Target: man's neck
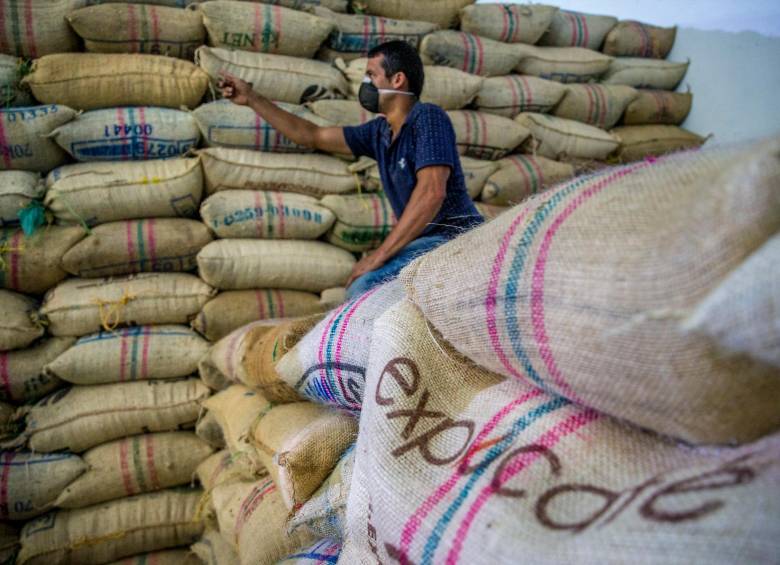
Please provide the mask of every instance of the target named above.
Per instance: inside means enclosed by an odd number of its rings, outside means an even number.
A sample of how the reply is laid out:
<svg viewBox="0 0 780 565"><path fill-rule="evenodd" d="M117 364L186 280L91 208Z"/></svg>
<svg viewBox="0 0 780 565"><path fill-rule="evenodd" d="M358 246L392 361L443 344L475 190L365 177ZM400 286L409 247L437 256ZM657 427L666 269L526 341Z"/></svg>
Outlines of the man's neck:
<svg viewBox="0 0 780 565"><path fill-rule="evenodd" d="M385 116L389 124L393 134L393 139L395 139L399 133L414 105L417 99L410 96L401 95L395 97L392 101L391 107L385 112Z"/></svg>

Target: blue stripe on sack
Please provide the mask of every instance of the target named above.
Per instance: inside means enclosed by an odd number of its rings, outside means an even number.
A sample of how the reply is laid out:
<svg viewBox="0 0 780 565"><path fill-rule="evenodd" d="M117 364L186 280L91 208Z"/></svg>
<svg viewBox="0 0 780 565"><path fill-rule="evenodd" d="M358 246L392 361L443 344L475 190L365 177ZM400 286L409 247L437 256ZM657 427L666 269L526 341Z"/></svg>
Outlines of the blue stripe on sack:
<svg viewBox="0 0 780 565"><path fill-rule="evenodd" d="M82 337L76 342L75 346L82 345L94 342L113 340L120 339L123 337L133 335L140 334L142 326L137 326L132 328L128 328L128 334L122 334L115 332L102 332L89 336ZM179 331L162 331L150 330L147 335L155 337L160 336L175 336L192 337L194 333Z"/></svg>
<svg viewBox="0 0 780 565"><path fill-rule="evenodd" d="M326 361L326 366L324 367L326 380L330 383L333 382L334 387L327 387L331 388L334 395L333 401L339 406L347 406L346 397L339 401L338 386L332 369L333 365L330 361L332 354L333 342L340 325L347 314L355 305L360 297L350 302L339 314L332 324L329 332L328 339L325 351Z"/></svg>

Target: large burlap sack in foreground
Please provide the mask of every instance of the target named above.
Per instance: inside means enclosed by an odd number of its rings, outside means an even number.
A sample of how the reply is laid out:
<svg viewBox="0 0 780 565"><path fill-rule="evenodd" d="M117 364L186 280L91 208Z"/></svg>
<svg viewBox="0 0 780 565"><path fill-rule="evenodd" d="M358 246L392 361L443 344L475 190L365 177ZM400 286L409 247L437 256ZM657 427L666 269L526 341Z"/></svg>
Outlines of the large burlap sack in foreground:
<svg viewBox="0 0 780 565"><path fill-rule="evenodd" d="M530 133L527 128L512 120L493 114L468 110L456 110L447 113L453 125L459 154L479 159L496 160L506 156L527 139Z"/></svg>
<svg viewBox="0 0 780 565"><path fill-rule="evenodd" d="M513 47L520 59L515 69L516 72L562 83L579 83L599 81L601 76L605 74L610 67L611 57L602 54L591 50L579 47L538 47L518 44Z"/></svg>
<svg viewBox="0 0 780 565"><path fill-rule="evenodd" d="M45 296L40 312L49 321L48 329L55 336L82 336L97 332L103 329L112 330L121 325L168 324L179 324L188 323L215 293L213 289L192 274L174 273L157 274L146 273L124 277L97 279L69 279L53 289Z"/></svg>
<svg viewBox="0 0 780 565"><path fill-rule="evenodd" d="M206 528L201 539L191 546L190 551L206 565L240 565L239 557L234 547L229 543L223 537L217 529L210 528Z"/></svg>
<svg viewBox="0 0 780 565"><path fill-rule="evenodd" d="M352 15L335 13L327 8L314 8L314 14L333 24L334 30L318 55L321 60L332 61L339 57L346 61L361 57L365 57L371 49L383 43L394 40L404 41L417 49L424 36L436 30L438 26L430 22L418 21L411 21L407 18L403 19L392 19L361 14Z"/></svg>
<svg viewBox="0 0 780 565"><path fill-rule="evenodd" d="M284 288L314 292L345 284L355 263L354 257L347 251L321 241L259 240L238 239L213 241L198 254L199 275L203 280L222 290L233 290L263 288Z"/></svg>
<svg viewBox="0 0 780 565"><path fill-rule="evenodd" d="M610 129L620 120L624 113L626 108L638 95L637 91L633 88L621 85L581 84L573 84L566 87L566 93L558 105L552 110L553 115L563 118L578 121L604 129Z"/></svg>
<svg viewBox="0 0 780 565"><path fill-rule="evenodd" d="M76 341L72 338L48 338L27 349L5 352L0 352L0 401L16 404L23 404L35 401L57 389L62 385L62 381L57 377L45 371L44 367L68 349Z"/></svg>
<svg viewBox="0 0 780 565"><path fill-rule="evenodd" d="M780 427L777 399L780 389L776 368L717 347L709 338L687 332L683 323L705 298L780 227L778 138L751 145L687 153L606 170L577 179L532 198L490 223L417 260L402 275L410 299L421 307L425 315L450 343L482 366L536 385L640 426L696 444L749 442Z"/></svg>
<svg viewBox="0 0 780 565"><path fill-rule="evenodd" d="M191 62L163 56L139 54L111 54L79 53L48 55L36 60L33 66L33 72L24 78L23 83L29 85L36 99L44 103L58 103L82 110L122 106L158 106L176 108L183 106L194 108L204 96L208 83L208 76Z"/></svg>
<svg viewBox="0 0 780 565"><path fill-rule="evenodd" d="M5 54L0 53L0 101L4 107L12 107L29 106L35 104L30 92L20 88L20 83L23 66L23 59ZM0 558L2 558L2 549L0 549Z"/></svg>
<svg viewBox="0 0 780 565"><path fill-rule="evenodd" d="M138 435L103 444L93 448L83 454L82 458L88 470L72 482L61 492L56 500L56 506L63 508L81 508L103 502L190 483L198 465L215 450L190 432L167 432L163 433Z"/></svg>
<svg viewBox="0 0 780 565"><path fill-rule="evenodd" d="M353 252L367 251L378 248L393 228L397 222L389 201L384 194L331 195L323 197L321 204L332 211L336 217L336 221L327 236L327 240L334 245Z"/></svg>
<svg viewBox="0 0 780 565"><path fill-rule="evenodd" d="M459 11L466 6L474 3L474 0L432 0L425 3L421 3L414 0L364 0L360 3L365 7L365 13L392 18L427 21L437 24L440 28L445 29L456 26L459 18Z"/></svg>
<svg viewBox="0 0 780 565"><path fill-rule="evenodd" d="M234 330L258 320L269 320L279 318L292 318L311 315L324 310L328 307L317 294L309 292L270 288L222 292L206 304L190 325L210 341L216 342Z"/></svg>
<svg viewBox="0 0 780 565"><path fill-rule="evenodd" d="M52 507L60 492L86 471L88 467L80 457L69 453L53 454L39 454L24 452L2 451L0 455L0 470L2 474L3 496L0 502L0 517L4 520L26 520L44 513Z"/></svg>
<svg viewBox="0 0 780 565"><path fill-rule="evenodd" d="M19 223L18 212L27 206L34 200L42 198L45 192L45 186L38 174L26 171L0 171L0 226Z"/></svg>
<svg viewBox="0 0 780 565"><path fill-rule="evenodd" d="M576 121L538 113L521 113L514 120L531 131L531 136L524 146L525 152L555 160L574 159L587 159L604 160L619 147L619 141L609 133L598 128Z"/></svg>
<svg viewBox="0 0 780 565"><path fill-rule="evenodd" d="M666 90L671 91L675 90L686 74L690 62L683 63L643 58L620 57L612 59L608 71L603 78L604 84L617 84L631 86L635 88Z"/></svg>
<svg viewBox="0 0 780 565"><path fill-rule="evenodd" d="M26 347L44 333L43 325L37 323L38 318L36 302L29 297L6 290L0 288L0 311L4 312L0 320L0 351L12 350Z"/></svg>
<svg viewBox="0 0 780 565"><path fill-rule="evenodd" d="M283 135L249 107L237 105L227 100L219 100L199 106L192 114L197 121L203 136L205 145L212 147L225 147L277 153L311 153L315 150L296 144ZM303 106L281 102L274 103L285 110L320 126L333 125L316 115Z"/></svg>
<svg viewBox="0 0 780 565"><path fill-rule="evenodd" d="M170 158L184 155L199 142L200 134L192 114L174 109L150 107L120 107L108 109L95 110L81 114L72 121L56 129L50 136L77 161L116 161Z"/></svg>
<svg viewBox="0 0 780 565"><path fill-rule="evenodd" d="M0 229L0 258L3 267L0 271L0 287L32 294L41 294L54 286L67 276L61 265L62 256L87 234L81 226L46 226L30 236L26 236L22 230L9 228Z"/></svg>
<svg viewBox="0 0 780 565"><path fill-rule="evenodd" d="M297 549L313 542L314 538L303 531L289 536L285 529L288 512L277 487L269 477L258 481L243 481L224 484L217 486L212 493L221 535L238 552L240 563L245 564L275 563Z"/></svg>
<svg viewBox="0 0 780 565"><path fill-rule="evenodd" d="M348 526L342 560L347 563L374 562L377 553L382 562L431 563L515 563L519 555L531 563L575 563L636 562L660 564L698 561L723 564L743 561L772 562L777 548L779 499L772 495L780 485L780 435L737 449L692 449L631 427L589 409L548 394L515 379L488 386L497 377L463 361L440 337L431 337L421 316L408 302L389 311L375 326L382 338L373 342L351 491L347 506Z"/></svg>
<svg viewBox="0 0 780 565"><path fill-rule="evenodd" d="M5 170L20 169L44 173L62 164L67 158L65 153L59 146L46 136L58 127L72 120L77 113L70 108L56 103L44 106L33 106L21 108L5 108L0 110L0 126L3 136L0 140L0 169Z"/></svg>
<svg viewBox="0 0 780 565"><path fill-rule="evenodd" d="M342 545L341 541L332 539L323 539L313 545L299 550L278 562L281 565L318 565L322 563L336 563L339 557Z"/></svg>
<svg viewBox="0 0 780 565"><path fill-rule="evenodd" d="M160 55L192 60L195 50L204 43L206 34L200 14L194 11L171 7L126 3L111 3L103 5L91 6L69 13L66 20L83 40L86 51L98 53L140 53Z"/></svg>
<svg viewBox="0 0 780 565"><path fill-rule="evenodd" d="M209 76L213 83L220 79L220 71L225 71L252 84L255 91L269 99L296 104L327 98L345 98L348 91L348 85L342 74L335 68L323 62L303 59L295 57L213 48L203 46L196 51L196 61Z"/></svg>
<svg viewBox="0 0 780 565"><path fill-rule="evenodd" d="M560 10L555 13L549 28L542 36L539 42L542 45L558 47L581 47L593 50L599 50L604 42L606 35L618 22L617 18L610 16L605 16L565 10Z"/></svg>
<svg viewBox="0 0 780 565"><path fill-rule="evenodd" d="M168 325L139 326L112 331L103 331L82 338L47 364L45 370L47 375L52 375L74 384L89 385L151 379L163 379L187 376L197 372L198 361L207 351L208 343L195 332L186 326Z"/></svg>
<svg viewBox="0 0 780 565"><path fill-rule="evenodd" d="M210 395L208 390L197 378L172 381L155 381L89 386L78 386L56 392L26 409L24 437L28 439L30 448L35 451L49 452L68 449L74 452L81 452L100 444L119 438L147 432L166 431L192 426L198 417L200 401Z"/></svg>
<svg viewBox="0 0 780 565"><path fill-rule="evenodd" d="M503 42L535 44L548 29L558 9L554 6L542 5L498 4L500 3L465 6L461 11L461 30L483 37Z"/></svg>
<svg viewBox="0 0 780 565"><path fill-rule="evenodd" d="M635 21L621 21L608 33L604 41L603 50L606 54L615 56L638 57L665 59L674 45L677 30L676 26L667 28L655 26Z"/></svg>
<svg viewBox="0 0 780 565"><path fill-rule="evenodd" d="M163 218L159 219L131 220L102 224L92 229L89 235L71 248L62 258L62 265L65 270L78 277L91 278L147 272L181 272L194 270L196 266L196 254L213 239L208 229L202 222L180 218Z"/></svg>
<svg viewBox="0 0 780 565"><path fill-rule="evenodd" d="M200 536L203 526L195 520L197 505L202 493L198 490L182 489L141 495L119 500L106 504L81 509L52 512L26 524L22 531L22 547L17 563L34 565L56 563L69 564L104 563L134 554L191 544Z"/></svg>
<svg viewBox="0 0 780 565"><path fill-rule="evenodd" d="M670 125L643 125L639 126L622 126L610 130L610 134L620 142L620 146L617 152L617 157L624 163L661 155L677 151L696 148L704 144L707 138L702 137L694 133L679 127Z"/></svg>
<svg viewBox="0 0 780 565"><path fill-rule="evenodd" d="M532 112L547 113L559 102L566 92L565 87L560 83L532 76L522 75L509 75L500 77L494 77L485 79L475 101L476 107L481 111L499 115L509 118L513 118L521 112Z"/></svg>
<svg viewBox="0 0 780 565"><path fill-rule="evenodd" d="M187 217L196 215L203 188L202 173L199 159L172 159L125 163L82 163L60 167L51 172L46 180L48 190L44 202L59 221L72 223L81 222L96 224L120 220L153 217Z"/></svg>
<svg viewBox="0 0 780 565"><path fill-rule="evenodd" d="M334 24L319 16L315 9L315 15L283 7L277 3L239 2L219 0L210 0L199 5L198 9L203 17L203 23L208 33L209 46L298 57L310 60L334 28Z"/></svg>
<svg viewBox="0 0 780 565"><path fill-rule="evenodd" d="M199 152L202 161L207 193L211 194L220 190L243 189L294 192L320 197L329 194L339 194L356 190L358 182L353 174L349 171L345 162L335 157L321 154L312 155L280 154L271 155L249 150L221 148L210 148Z"/></svg>
<svg viewBox="0 0 780 565"><path fill-rule="evenodd" d="M308 402L297 402L274 406L259 418L252 431L251 442L257 449L258 458L269 472L275 483L287 508L294 511L306 502L332 472L345 450L354 442L357 435L357 421L353 417L335 409Z"/></svg>
<svg viewBox="0 0 780 565"><path fill-rule="evenodd" d="M700 303L683 325L688 331L704 334L727 350L748 355L758 360L780 368L780 342L777 338L780 325L780 235L775 234L734 271Z"/></svg>
<svg viewBox="0 0 780 565"><path fill-rule="evenodd" d="M78 38L69 27L65 17L69 13L85 4L85 0L6 0L3 4L3 16L0 26L0 52L27 58L36 58L52 53L59 53L77 51L79 47Z"/></svg>
<svg viewBox="0 0 780 565"><path fill-rule="evenodd" d="M239 190L224 190L213 194L203 202L200 212L204 224L220 238L295 239L317 239L329 229L335 220L334 214L327 208L319 204L317 199L308 195L269 191Z"/></svg>
<svg viewBox="0 0 780 565"><path fill-rule="evenodd" d="M691 93L674 92L659 90L637 89L638 96L626 109L623 119L624 125L634 125L657 124L679 125L685 120L691 109L693 98Z"/></svg>
<svg viewBox="0 0 780 565"><path fill-rule="evenodd" d="M500 42L478 36L470 33L446 30L432 33L424 38L420 47L420 54L424 64L451 67L472 74L486 77L508 75L518 64L521 56L514 47Z"/></svg>
<svg viewBox="0 0 780 565"><path fill-rule="evenodd" d="M491 205L504 206L519 203L532 194L536 194L559 183L575 176L575 170L573 165L559 162L539 156L527 155L512 155L499 161L499 170L489 177L482 191L480 200Z"/></svg>
<svg viewBox="0 0 780 565"><path fill-rule="evenodd" d="M403 286L396 280L374 288L331 312L276 364L276 370L283 380L304 397L314 402L328 404L348 411L359 412L362 404L365 375L370 345L373 338L373 325L376 318L393 305L404 299Z"/></svg>

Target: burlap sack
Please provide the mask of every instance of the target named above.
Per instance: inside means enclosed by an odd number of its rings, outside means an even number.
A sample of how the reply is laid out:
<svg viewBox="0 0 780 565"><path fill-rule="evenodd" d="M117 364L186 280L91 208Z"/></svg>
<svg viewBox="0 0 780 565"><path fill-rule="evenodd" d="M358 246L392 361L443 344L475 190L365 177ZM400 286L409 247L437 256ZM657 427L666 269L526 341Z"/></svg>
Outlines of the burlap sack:
<svg viewBox="0 0 780 565"><path fill-rule="evenodd" d="M15 444L14 438L19 432L20 425L15 417L17 408L14 406L0 402L0 439L7 440Z"/></svg>
<svg viewBox="0 0 780 565"><path fill-rule="evenodd" d="M276 5L218 0L210 0L199 5L198 10L203 14L203 23L208 33L208 42L210 46L297 57L310 60L334 28L333 23L317 15L310 14Z"/></svg>
<svg viewBox="0 0 780 565"><path fill-rule="evenodd" d="M291 349L322 319L323 314L315 314L310 316L282 322L271 328L262 323L254 323L238 329L216 343L209 352L207 363L214 367L231 382L239 383L259 392L270 401L282 403L301 400L297 393L281 380L275 369L276 363Z"/></svg>
<svg viewBox="0 0 780 565"><path fill-rule="evenodd" d="M588 175L534 197L490 223L419 259L402 275L410 298L451 344L482 366L536 384L608 414L692 443L748 442L780 427L776 398L780 388L776 370L744 356L726 354L705 337L690 334L682 325L692 311L780 225L778 138L753 145L690 152ZM730 221L722 221L726 209Z"/></svg>
<svg viewBox="0 0 780 565"><path fill-rule="evenodd" d="M81 338L71 347L45 365L45 373L75 384L89 385L151 379L163 379L187 376L197 372L198 361L207 351L208 343L189 327L175 325L135 326L110 332L104 331Z"/></svg>
<svg viewBox="0 0 780 565"><path fill-rule="evenodd" d="M121 325L168 324L181 324L189 322L215 293L213 289L193 275L180 273L153 274L147 273L123 277L100 279L69 279L47 293L40 313L48 319L50 333L59 336L82 336L97 332L103 329L112 330Z"/></svg>
<svg viewBox="0 0 780 565"><path fill-rule="evenodd" d="M313 155L279 154L270 155L250 150L219 148L213 148L200 151L207 193L211 194L219 190L242 189L264 190L300 193L318 197L328 194L338 194L354 191L358 183L355 176L348 170L345 162L337 158L322 154Z"/></svg>
<svg viewBox="0 0 780 565"><path fill-rule="evenodd" d="M244 481L220 485L215 488L212 495L217 514L221 536L238 552L240 564L267 564L275 563L298 548L313 542L315 539L303 532L290 536L285 530L285 523L288 515L288 511L274 482L268 478L257 481Z"/></svg>
<svg viewBox="0 0 780 565"><path fill-rule="evenodd" d="M147 272L179 272L195 270L196 264L196 254L213 239L209 230L202 222L178 218L162 219L129 220L105 224L95 227L87 237L72 247L62 258L62 265L65 270L78 277L91 278Z"/></svg>
<svg viewBox="0 0 780 565"><path fill-rule="evenodd" d="M44 173L62 164L67 158L66 153L55 143L46 137L56 128L71 120L76 114L71 108L55 103L44 106L33 106L21 108L0 108L0 133L2 137L0 145L0 170L20 169Z"/></svg>
<svg viewBox="0 0 780 565"><path fill-rule="evenodd" d="M349 6L348 0L259 0L264 3L277 4L289 8L300 10L310 11L312 8L321 6L340 13L346 13Z"/></svg>
<svg viewBox="0 0 780 565"><path fill-rule="evenodd" d="M24 66L23 60L17 57L4 54L0 54L0 101L3 107L12 107L29 106L35 104L30 92L24 89L20 88L20 81ZM0 549L0 558L2 558L2 549Z"/></svg>
<svg viewBox="0 0 780 565"><path fill-rule="evenodd" d="M199 2L202 0L127 0L123 3L156 5L163 6L183 8ZM87 5L94 5L120 3L117 0L87 0Z"/></svg>
<svg viewBox="0 0 780 565"><path fill-rule="evenodd" d="M213 414L207 412L201 415L195 427L195 435L209 445L217 449L226 449L226 444L221 427Z"/></svg>
<svg viewBox="0 0 780 565"><path fill-rule="evenodd" d="M32 450L46 452L68 449L74 452L81 452L97 445L119 438L141 433L174 430L194 425L199 411L199 402L208 396L209 390L197 379L169 381L155 381L74 387L56 392L27 409L25 435Z"/></svg>
<svg viewBox="0 0 780 565"><path fill-rule="evenodd" d="M626 163L682 150L696 148L704 144L707 138L702 137L694 133L679 127L670 125L643 125L639 126L624 126L615 128L609 131L620 143L617 155L621 162Z"/></svg>
<svg viewBox="0 0 780 565"><path fill-rule="evenodd" d="M317 239L327 231L335 220L333 213L327 208L319 204L316 198L310 196L272 191L226 190L215 193L203 202L200 212L204 224L220 238L295 239Z"/></svg>
<svg viewBox="0 0 780 565"><path fill-rule="evenodd" d="M4 313L0 318L0 351L12 350L26 347L44 333L44 327L38 323L37 304L31 298L0 288L0 310Z"/></svg>
<svg viewBox="0 0 780 565"><path fill-rule="evenodd" d="M234 290L264 288L284 288L314 292L319 292L327 288L345 284L355 263L354 257L345 250L320 241L260 240L218 240L207 245L198 255L199 272L202 279L222 290Z"/></svg>
<svg viewBox="0 0 780 565"><path fill-rule="evenodd" d="M519 75L509 75L501 77L486 78L475 100L476 107L481 111L499 115L509 118L513 118L521 112L531 112L548 113L561 99L565 93L565 87L559 83L531 76Z"/></svg>
<svg viewBox="0 0 780 565"><path fill-rule="evenodd" d="M85 236L85 230L79 226L45 226L29 237L20 229L0 228L0 287L6 288L31 294L40 294L53 287L68 275L61 267L61 259L68 250Z"/></svg>
<svg viewBox="0 0 780 565"><path fill-rule="evenodd" d="M108 565L202 565L200 559L188 549L173 549L141 554L122 559L114 562Z"/></svg>
<svg viewBox="0 0 780 565"><path fill-rule="evenodd" d="M65 16L73 10L85 5L85 0L27 0L23 2L19 0L4 1L2 22L0 20L0 51L25 58L36 58L52 53L61 53L79 50L78 38L68 25Z"/></svg>
<svg viewBox="0 0 780 565"><path fill-rule="evenodd" d="M479 159L494 160L500 159L510 153L528 138L530 134L529 130L520 124L507 118L488 113L466 110L455 110L447 113L452 123L455 133L459 154Z"/></svg>
<svg viewBox="0 0 780 565"><path fill-rule="evenodd" d="M758 563L774 559L779 525L774 519L780 500L771 494L780 486L780 437L774 436L740 449L690 449L623 424L514 379L484 389L496 376L465 363L439 338L431 338L421 315L406 303L382 316L376 326L383 338L373 342L353 480L347 507L347 532L341 562L464 563L515 563L521 555L524 562L537 563L716 563L740 562L747 554Z"/></svg>
<svg viewBox="0 0 780 565"><path fill-rule="evenodd" d="M205 42L206 34L200 14L194 11L177 8L139 4L106 4L83 8L68 14L67 21L75 31L84 41L85 51L97 53L139 53L170 56L192 61L196 49Z"/></svg>
<svg viewBox="0 0 780 565"><path fill-rule="evenodd" d="M456 26L459 19L459 11L466 6L473 4L475 0L433 0L423 3L413 0L362 0L361 4L365 7L366 13L390 18L426 21L437 24L440 28L445 29Z"/></svg>
<svg viewBox="0 0 780 565"><path fill-rule="evenodd" d="M239 480L255 480L268 474L264 467L259 466L243 452L232 453L227 449L211 454L196 467L195 475L203 488L207 493L218 485Z"/></svg>
<svg viewBox="0 0 780 565"><path fill-rule="evenodd" d="M251 441L257 449L257 456L271 475L287 508L294 511L306 502L332 472L345 450L354 442L357 435L357 420L351 416L332 408L308 402L298 402L274 406L258 420L252 432Z"/></svg>
<svg viewBox="0 0 780 565"><path fill-rule="evenodd" d="M378 117L378 115L366 111L357 101L351 100L321 100L307 104L312 112L331 123L340 127L361 125Z"/></svg>
<svg viewBox="0 0 780 565"><path fill-rule="evenodd" d="M330 539L323 539L313 545L297 551L278 562L279 564L290 565L318 565L324 563L336 563L339 557L342 545L341 541Z"/></svg>
<svg viewBox="0 0 780 565"><path fill-rule="evenodd" d="M609 133L598 128L575 121L537 113L522 113L515 118L516 121L531 131L531 137L524 147L526 152L556 160L569 159L592 159L603 160L619 147L619 141Z"/></svg>
<svg viewBox="0 0 780 565"><path fill-rule="evenodd" d="M436 30L438 26L429 22L421 21L410 21L406 14L403 19L394 19L358 14L353 15L339 14L325 8L314 8L314 13L333 25L333 30L319 55L323 60L332 61L337 57L341 57L346 61L360 57L365 57L370 50L378 45L389 41L398 40L404 41L418 49L424 36Z"/></svg>
<svg viewBox="0 0 780 565"><path fill-rule="evenodd" d="M11 564L15 562L16 555L19 549L19 529L11 524L4 523L0 523L0 562Z"/></svg>
<svg viewBox="0 0 780 565"><path fill-rule="evenodd" d="M315 150L294 143L275 129L249 107L236 105L227 100L219 100L198 107L193 113L202 133L206 146L239 148L276 153L309 153ZM303 106L279 102L274 103L283 109L320 126L330 126L330 123L317 116Z"/></svg>
<svg viewBox="0 0 780 565"><path fill-rule="evenodd" d="M320 203L335 214L336 222L326 237L329 242L344 249L355 252L367 251L378 248L393 228L397 222L389 201L382 192L377 194L342 195L330 195L323 198Z"/></svg>
<svg viewBox="0 0 780 565"><path fill-rule="evenodd" d="M487 181L481 195L480 201L494 205L505 206L519 203L529 196L540 192L575 176L575 169L573 165L554 161L541 156L523 155L513 155L499 161L499 169Z"/></svg>
<svg viewBox="0 0 780 565"><path fill-rule="evenodd" d="M519 44L512 47L516 50L520 60L514 71L522 74L534 76L562 83L579 83L599 81L601 76L608 71L612 58L592 50L579 47L538 47Z"/></svg>
<svg viewBox="0 0 780 565"><path fill-rule="evenodd" d="M190 483L198 465L215 450L190 432L169 432L165 433L138 435L103 444L89 450L81 456L89 469L65 488L56 500L56 506L69 509L86 507L103 502Z"/></svg>
<svg viewBox="0 0 780 565"><path fill-rule="evenodd" d="M42 514L52 507L60 492L87 470L87 464L79 457L70 453L54 454L39 454L24 452L2 451L0 455L0 488L2 492L2 500L0 500L0 516L4 520L26 520Z"/></svg>
<svg viewBox="0 0 780 565"><path fill-rule="evenodd" d="M18 213L33 201L42 198L45 192L45 185L36 173L24 171L0 171L0 226L19 223Z"/></svg>
<svg viewBox="0 0 780 565"><path fill-rule="evenodd" d="M630 86L637 88L664 90L671 91L675 90L686 74L690 62L679 63L662 60L639 58L620 57L612 59L608 71L603 78L604 84L618 84Z"/></svg>
<svg viewBox="0 0 780 565"><path fill-rule="evenodd" d="M641 125L658 124L679 125L683 123L691 109L693 98L692 93L682 93L659 90L649 90L639 89L637 98L627 106L623 119L623 125Z"/></svg>
<svg viewBox="0 0 780 565"><path fill-rule="evenodd" d="M49 338L41 341L31 348L7 352L0 352L0 400L15 404L21 404L33 402L48 394L61 386L62 382L59 378L44 371L44 367L68 349L76 341L72 338Z"/></svg>
<svg viewBox="0 0 780 565"><path fill-rule="evenodd" d="M35 565L51 563L75 564L92 563L105 563L130 555L189 544L198 539L204 527L195 520L196 508L201 495L200 490L182 489L146 494L118 500L110 503L81 509L52 512L26 524L22 531L22 547L17 563Z"/></svg>
<svg viewBox="0 0 780 565"><path fill-rule="evenodd" d="M290 518L287 524L288 531L294 534L299 530L306 531L318 538L343 539L345 534L346 514L346 506L352 480L355 458L354 446L350 446L344 453L333 471L306 503L301 506Z"/></svg>
<svg viewBox="0 0 780 565"><path fill-rule="evenodd" d="M469 105L478 93L483 83L483 78L451 67L427 65L424 68L425 79L420 99L423 102L436 104L446 110L456 110ZM356 98L362 81L365 75L367 59L361 58L353 61L347 66L342 66L342 70L349 81L352 95Z"/></svg>
<svg viewBox="0 0 780 565"><path fill-rule="evenodd" d="M275 55L242 51L229 51L225 49L203 46L196 51L196 61L215 83L220 77L220 72L225 71L252 84L255 91L271 99L296 104L322 99L346 97L348 86L342 74L335 68L322 62L281 55Z"/></svg>
<svg viewBox="0 0 780 565"><path fill-rule="evenodd" d="M517 66L520 60L520 55L513 46L465 32L451 31L433 32L424 38L420 47L420 54L424 65L438 65L450 67L472 74L486 77L507 75Z"/></svg>
<svg viewBox="0 0 780 565"><path fill-rule="evenodd" d="M559 104L552 111L553 115L563 118L578 121L604 129L610 129L620 120L629 104L638 97L638 92L631 87L619 85L583 84L572 84L566 86L566 92Z"/></svg>
<svg viewBox="0 0 780 565"><path fill-rule="evenodd" d="M639 57L662 59L666 59L674 44L677 30L676 26L667 28L655 26L635 21L621 21L608 33L604 42L603 50L606 54L614 56Z"/></svg>
<svg viewBox="0 0 780 565"><path fill-rule="evenodd" d="M540 39L539 44L548 46L561 47L581 47L597 51L601 48L607 34L618 22L617 18L610 16L597 15L565 10L560 10L554 14L550 26Z"/></svg>
<svg viewBox="0 0 780 565"><path fill-rule="evenodd" d="M404 299L404 291L399 281L392 281L375 288L352 300L330 313L276 364L276 370L283 380L304 397L314 402L328 404L348 411L359 412L362 403L365 374L370 346L373 336L373 325L376 318L393 305Z"/></svg>
<svg viewBox="0 0 780 565"><path fill-rule="evenodd" d="M220 535L219 531L215 529L207 528L200 540L191 546L191 552L195 554L201 561L204 565L240 565L239 557L235 549Z"/></svg>
<svg viewBox="0 0 780 565"><path fill-rule="evenodd" d="M482 191L487 180L491 175L497 171L499 166L496 162L476 159L468 157L461 156L460 160L466 184L467 192L472 199L476 199Z"/></svg>
<svg viewBox="0 0 780 565"><path fill-rule="evenodd" d="M254 423L271 409L272 404L260 392L251 390L241 384L235 384L202 401L203 408L209 411L221 427L226 446L232 455L245 454L253 463L253 468L258 468L260 460L255 448L251 443L251 438Z"/></svg>
<svg viewBox="0 0 780 565"><path fill-rule="evenodd" d="M32 73L24 78L23 83L29 85L36 99L46 103L61 103L77 109L85 110L123 106L158 106L176 108L183 106L194 109L203 97L208 85L208 76L191 62L164 56L140 54L112 54L80 53L48 55L35 61Z"/></svg>
<svg viewBox="0 0 780 565"><path fill-rule="evenodd" d="M251 290L222 292L208 302L192 322L192 327L210 341L216 342L234 330L257 320L266 320L278 318L291 318L310 315L327 309L329 302L323 302L315 293L282 289L257 289Z"/></svg>
<svg viewBox="0 0 780 565"><path fill-rule="evenodd" d="M54 130L50 136L77 161L115 161L138 160L179 157L198 144L200 133L192 114L174 109L150 107L121 107L87 112L78 116L72 121Z"/></svg>
<svg viewBox="0 0 780 565"><path fill-rule="evenodd" d="M482 202L474 202L475 206L480 214L486 222L492 221L501 214L505 212L512 207L506 206L500 206L492 205Z"/></svg>
<svg viewBox="0 0 780 565"><path fill-rule="evenodd" d="M683 325L687 331L706 335L727 351L746 354L764 363L780 368L780 343L777 339L777 329L780 325L780 293L777 286L780 281L780 235L774 235L755 252L739 267L730 273L696 308Z"/></svg>
<svg viewBox="0 0 780 565"><path fill-rule="evenodd" d="M552 6L537 4L522 5L516 4L502 4L496 3L467 6L461 10L461 30L483 37L503 42L535 44L548 29L559 8Z"/></svg>

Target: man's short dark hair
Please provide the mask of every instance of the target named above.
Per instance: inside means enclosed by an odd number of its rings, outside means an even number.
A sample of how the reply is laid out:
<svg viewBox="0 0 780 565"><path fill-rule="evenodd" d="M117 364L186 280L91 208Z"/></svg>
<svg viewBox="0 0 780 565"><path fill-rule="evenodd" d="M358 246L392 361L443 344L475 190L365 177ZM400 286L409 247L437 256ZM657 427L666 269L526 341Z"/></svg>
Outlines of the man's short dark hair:
<svg viewBox="0 0 780 565"><path fill-rule="evenodd" d="M371 49L368 53L368 58L372 58L383 54L382 66L388 79L398 72L403 72L407 78L409 90L419 99L422 92L424 83L424 70L422 61L416 49L406 41L394 40L379 45Z"/></svg>

